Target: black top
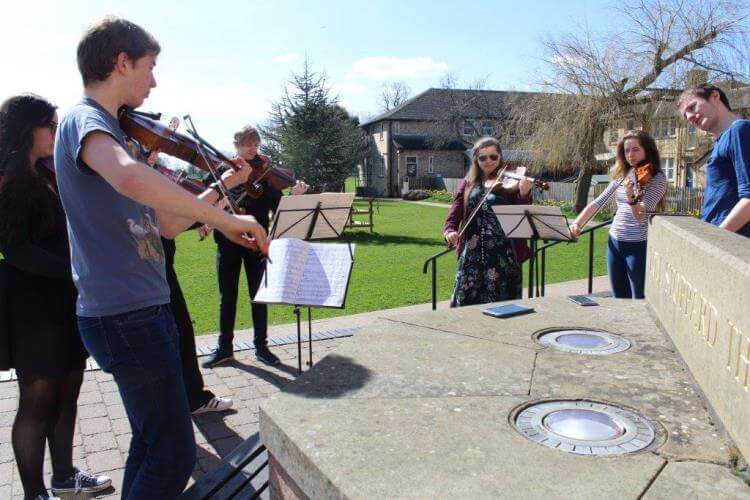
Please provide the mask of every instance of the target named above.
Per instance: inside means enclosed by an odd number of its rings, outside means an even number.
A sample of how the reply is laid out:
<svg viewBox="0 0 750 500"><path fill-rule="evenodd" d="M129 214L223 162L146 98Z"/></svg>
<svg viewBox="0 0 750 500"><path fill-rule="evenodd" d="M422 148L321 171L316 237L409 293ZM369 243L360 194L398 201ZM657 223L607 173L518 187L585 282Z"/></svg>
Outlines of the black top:
<svg viewBox="0 0 750 500"><path fill-rule="evenodd" d="M36 215L32 207L18 207L17 212L9 216L18 218L18 226L19 230L14 242L10 243L0 238L0 250L4 254L7 264L31 274L56 279L71 280L70 252L64 211L58 197L50 190L50 201L55 206L54 215L55 220L47 234L36 236L32 235L31 229Z"/></svg>

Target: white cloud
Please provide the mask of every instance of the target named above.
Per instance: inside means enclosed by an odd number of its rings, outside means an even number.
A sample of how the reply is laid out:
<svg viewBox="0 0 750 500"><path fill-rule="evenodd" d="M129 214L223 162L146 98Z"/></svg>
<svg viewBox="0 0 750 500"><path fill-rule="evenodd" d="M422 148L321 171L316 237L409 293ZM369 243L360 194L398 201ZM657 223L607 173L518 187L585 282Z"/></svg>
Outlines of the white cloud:
<svg viewBox="0 0 750 500"><path fill-rule="evenodd" d="M290 52L271 58L272 62L279 63L291 62L296 60L298 59L298 55L296 53Z"/></svg>
<svg viewBox="0 0 750 500"><path fill-rule="evenodd" d="M443 74L448 70L448 65L444 62L437 62L428 57L408 58L386 57L370 57L359 60L355 62L353 70L347 76L347 78L368 78L382 80L412 79Z"/></svg>

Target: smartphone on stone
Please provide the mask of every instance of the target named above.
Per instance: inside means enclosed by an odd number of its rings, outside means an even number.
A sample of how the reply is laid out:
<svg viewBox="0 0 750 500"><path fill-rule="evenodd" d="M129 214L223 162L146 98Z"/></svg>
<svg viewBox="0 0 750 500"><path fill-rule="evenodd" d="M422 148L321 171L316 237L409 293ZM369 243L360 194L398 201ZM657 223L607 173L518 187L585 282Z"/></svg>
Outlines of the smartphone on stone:
<svg viewBox="0 0 750 500"><path fill-rule="evenodd" d="M572 295L567 298L579 305L584 306L595 306L599 304L589 297L584 295Z"/></svg>
<svg viewBox="0 0 750 500"><path fill-rule="evenodd" d="M528 307L516 304L509 304L501 306L491 307L483 311L483 314L499 318L505 318L534 312L533 308Z"/></svg>

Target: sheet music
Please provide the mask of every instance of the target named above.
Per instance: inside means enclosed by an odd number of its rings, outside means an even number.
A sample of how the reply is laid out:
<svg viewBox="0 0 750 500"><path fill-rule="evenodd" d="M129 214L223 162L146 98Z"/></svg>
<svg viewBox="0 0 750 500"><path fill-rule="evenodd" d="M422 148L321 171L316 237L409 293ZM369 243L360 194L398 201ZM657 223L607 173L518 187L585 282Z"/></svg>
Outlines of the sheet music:
<svg viewBox="0 0 750 500"><path fill-rule="evenodd" d="M343 307L346 295L348 281L353 262L348 244L331 244L309 243L295 238L284 238L271 241L269 254L273 263L268 263L258 291L252 300L262 303L277 303L304 306Z"/></svg>
<svg viewBox="0 0 750 500"><path fill-rule="evenodd" d="M297 305L315 305L329 307L343 307L345 299L349 276L353 261L347 244L330 244L312 243L310 247L310 252L307 258L304 274L297 293Z"/></svg>
<svg viewBox="0 0 750 500"><path fill-rule="evenodd" d="M284 303L291 304L295 301L304 271L309 249L309 244L299 239L285 239L271 240L269 248L269 255L272 263L268 263L258 291L252 300L265 303Z"/></svg>

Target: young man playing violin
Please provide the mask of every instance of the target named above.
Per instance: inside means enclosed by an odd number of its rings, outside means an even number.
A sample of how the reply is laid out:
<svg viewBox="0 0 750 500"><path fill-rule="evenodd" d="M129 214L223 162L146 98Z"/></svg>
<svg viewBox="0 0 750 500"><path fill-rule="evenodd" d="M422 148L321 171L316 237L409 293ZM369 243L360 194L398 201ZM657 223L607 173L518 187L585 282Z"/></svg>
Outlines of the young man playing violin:
<svg viewBox="0 0 750 500"><path fill-rule="evenodd" d="M686 90L679 99L679 111L689 124L713 135L715 139L715 144L709 160L706 165L706 187L701 215L704 221L750 238L750 120L741 119L733 113L727 97L723 91L717 87L709 85L703 85Z"/></svg>
<svg viewBox="0 0 750 500"><path fill-rule="evenodd" d="M137 25L123 19L108 17L89 28L77 47L77 59L84 86L84 99L65 116L58 128L55 152L58 189L68 219L72 272L78 292L77 309L79 332L86 348L104 370L113 373L133 431L121 492L123 498L175 498L183 489L194 467L195 441L182 375L175 323L169 308L170 292L165 276L164 255L159 235L171 238L197 221L213 225L239 246L267 253L266 232L252 216L233 216L195 197L129 154L128 139L118 124L117 113L122 105L138 108L156 85L153 72L160 46L151 35ZM237 166L248 167L240 160L236 160Z"/></svg>
<svg viewBox="0 0 750 500"><path fill-rule="evenodd" d="M217 245L217 274L220 293L220 334L217 347L203 364L207 369L233 359L233 343L240 271L243 263L251 302L251 309L256 357L259 361L272 365L279 363L279 358L267 348L267 322L268 308L266 304L255 303L252 299L257 292L265 269L265 262L258 255L235 243L220 233L214 233L214 238ZM262 191L258 197L254 198L246 193L243 187L234 190L233 196L242 200L238 203L248 214L253 215L264 228L268 230L270 212L276 212L283 192L270 186L265 181L261 180ZM254 127L247 125L234 134L234 145L238 156L249 163L259 163L269 159L259 155L258 151L261 141L259 133ZM306 183L298 181L290 190L293 195L304 194L309 187Z"/></svg>

